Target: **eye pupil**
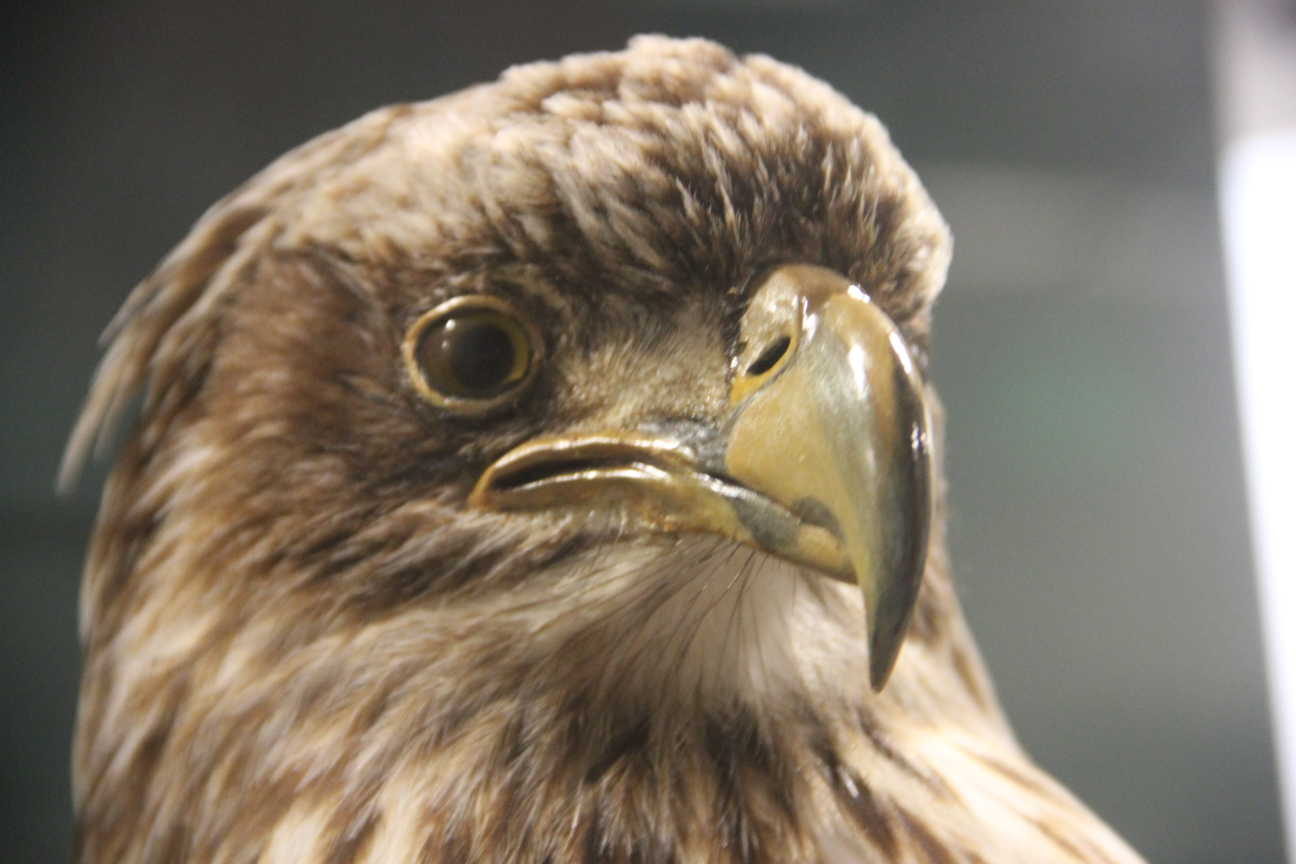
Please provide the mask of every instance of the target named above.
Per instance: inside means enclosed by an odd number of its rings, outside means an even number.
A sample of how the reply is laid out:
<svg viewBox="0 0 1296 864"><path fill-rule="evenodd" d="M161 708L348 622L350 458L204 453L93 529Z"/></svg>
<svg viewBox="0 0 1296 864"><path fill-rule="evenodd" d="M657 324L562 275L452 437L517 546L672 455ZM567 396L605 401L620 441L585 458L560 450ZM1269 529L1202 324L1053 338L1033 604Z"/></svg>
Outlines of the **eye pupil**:
<svg viewBox="0 0 1296 864"><path fill-rule="evenodd" d="M450 321L444 332L444 342L451 372L465 390L480 394L490 394L508 381L516 363L516 350L513 341L504 329L491 323L469 323L465 326L452 326L459 322Z"/></svg>

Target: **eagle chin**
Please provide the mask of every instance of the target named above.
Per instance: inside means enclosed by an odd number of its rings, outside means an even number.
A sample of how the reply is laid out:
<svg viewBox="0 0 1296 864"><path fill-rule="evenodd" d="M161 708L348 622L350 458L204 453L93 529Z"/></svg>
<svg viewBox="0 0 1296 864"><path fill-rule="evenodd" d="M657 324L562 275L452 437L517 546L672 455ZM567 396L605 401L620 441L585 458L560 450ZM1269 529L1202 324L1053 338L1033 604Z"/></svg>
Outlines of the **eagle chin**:
<svg viewBox="0 0 1296 864"><path fill-rule="evenodd" d="M926 372L931 306L944 281L952 244L945 223L877 120L800 70L703 41L637 37L626 50L511 68L498 81L426 103L383 108L288 153L208 211L119 312L64 465L66 481L138 395L143 408L108 481L86 568L81 625L86 657L75 751L77 860L90 862L1138 862L1137 855L1021 752L1004 720L957 603L944 548L941 407Z"/></svg>

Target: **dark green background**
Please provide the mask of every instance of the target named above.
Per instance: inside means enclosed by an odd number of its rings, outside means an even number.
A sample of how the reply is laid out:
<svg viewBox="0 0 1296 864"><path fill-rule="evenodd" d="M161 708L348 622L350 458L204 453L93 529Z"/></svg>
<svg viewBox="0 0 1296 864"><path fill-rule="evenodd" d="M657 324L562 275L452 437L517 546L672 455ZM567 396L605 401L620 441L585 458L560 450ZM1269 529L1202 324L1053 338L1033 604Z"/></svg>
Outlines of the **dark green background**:
<svg viewBox="0 0 1296 864"><path fill-rule="evenodd" d="M500 2L373 4L294 0L270 4L127 0L83 5L30 5L6 26L0 132L0 284L4 287L0 379L0 556L4 602L0 618L0 754L0 858L9 861L62 861L69 847L68 746L75 708L77 575L103 472L100 466L68 500L51 495L57 460L96 356L94 338L126 294L208 204L285 149L382 103L430 97L495 75L510 63L620 45L635 31L707 36L804 66L883 118L955 228L956 260L937 318L935 373L949 410L953 554L967 608L1025 745L1155 862L1280 862L1281 842L1245 512L1215 208L1208 18L1196 3L1144 0L1027 3L660 0L613 5Z"/></svg>

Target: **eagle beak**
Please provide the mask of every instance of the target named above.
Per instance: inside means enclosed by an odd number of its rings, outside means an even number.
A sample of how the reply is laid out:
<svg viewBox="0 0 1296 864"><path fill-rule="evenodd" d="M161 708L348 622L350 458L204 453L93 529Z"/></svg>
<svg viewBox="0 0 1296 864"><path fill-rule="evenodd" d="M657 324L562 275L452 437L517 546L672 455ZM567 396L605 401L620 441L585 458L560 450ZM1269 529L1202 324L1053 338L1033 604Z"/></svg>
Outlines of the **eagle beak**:
<svg viewBox="0 0 1296 864"><path fill-rule="evenodd" d="M900 332L862 290L830 270L802 265L775 270L755 294L743 324L746 342L765 347L734 379L732 390L733 413L725 456L727 474L745 486L783 503L808 522L823 524L836 537L865 596L872 686L880 690L891 672L912 614L925 563L931 507L928 421L921 381ZM768 368L768 351L785 348ZM795 559L796 548L775 551Z"/></svg>
<svg viewBox="0 0 1296 864"><path fill-rule="evenodd" d="M860 288L833 271L808 265L788 265L770 272L753 295L743 320L727 412L703 435L635 434L612 429L604 433L536 439L512 450L486 469L469 498L472 505L495 510L535 510L577 506L620 507L654 531L717 533L862 587L866 611L871 685L880 691L891 673L915 604L925 562L931 513L929 427L921 380L899 330Z"/></svg>

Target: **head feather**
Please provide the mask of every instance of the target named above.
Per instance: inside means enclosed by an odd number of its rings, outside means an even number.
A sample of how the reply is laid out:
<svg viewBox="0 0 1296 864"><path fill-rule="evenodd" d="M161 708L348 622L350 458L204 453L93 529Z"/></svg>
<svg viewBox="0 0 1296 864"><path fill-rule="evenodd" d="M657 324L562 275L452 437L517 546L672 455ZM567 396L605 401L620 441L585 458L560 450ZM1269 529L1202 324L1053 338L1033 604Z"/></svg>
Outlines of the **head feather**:
<svg viewBox="0 0 1296 864"><path fill-rule="evenodd" d="M858 280L921 352L951 252L947 226L876 120L800 70L701 41L643 37L623 51L514 67L493 83L422 104L385 107L287 154L212 208L129 299L105 335L108 347L61 467L65 485L139 395L141 419L109 481L87 569L83 606L87 654L75 761L80 857L86 862L137 860L715 861L888 860L1132 860L1115 838L1022 756L1001 718L947 578L939 524L907 657L883 697L869 694L858 638L859 594L722 542L622 537L617 515L543 521L464 511L464 498L482 464L535 433L615 410L630 380L640 402L699 387L698 361L727 357L726 333L748 280L769 264L809 260ZM416 315L462 291L500 291L546 320L567 359L512 416L474 424L439 416L418 400L399 369L399 336Z"/></svg>
<svg viewBox="0 0 1296 864"><path fill-rule="evenodd" d="M131 399L146 392L144 413L164 416L187 397L218 337L222 304L244 268L272 248L323 249L379 267L417 266L421 259L534 262L577 291L604 292L613 279L619 290L672 291L692 279L730 287L764 262L797 257L838 267L876 292L923 346L927 311L943 283L950 252L949 230L879 123L815 78L763 56L739 58L710 41L638 37L625 52L577 56L509 69L498 82L427 103L383 108L290 152L211 208L160 266L136 288L103 336L107 348L60 468L59 485L70 486L92 449L102 454Z"/></svg>

